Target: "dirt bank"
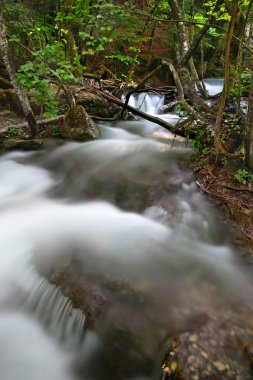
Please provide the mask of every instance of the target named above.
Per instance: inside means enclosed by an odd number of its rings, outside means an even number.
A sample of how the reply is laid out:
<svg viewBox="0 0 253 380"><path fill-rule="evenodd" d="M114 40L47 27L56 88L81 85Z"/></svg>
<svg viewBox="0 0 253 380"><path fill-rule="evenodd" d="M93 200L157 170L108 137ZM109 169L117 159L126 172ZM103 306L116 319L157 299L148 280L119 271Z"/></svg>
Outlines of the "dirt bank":
<svg viewBox="0 0 253 380"><path fill-rule="evenodd" d="M201 167L198 162L194 162L193 167L197 178L196 182L200 190L216 203L223 212L228 223L231 223L235 236L236 241L243 247L247 255L253 255L253 184L241 184L233 179L235 173L238 168L236 164L228 166L223 166L212 163Z"/></svg>

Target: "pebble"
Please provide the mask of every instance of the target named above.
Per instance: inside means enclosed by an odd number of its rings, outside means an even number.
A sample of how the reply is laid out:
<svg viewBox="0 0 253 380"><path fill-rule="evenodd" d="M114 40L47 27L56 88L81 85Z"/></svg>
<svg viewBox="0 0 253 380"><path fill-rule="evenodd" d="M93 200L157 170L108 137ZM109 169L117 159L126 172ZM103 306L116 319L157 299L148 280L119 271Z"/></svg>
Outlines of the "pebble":
<svg viewBox="0 0 253 380"><path fill-rule="evenodd" d="M224 371L226 370L226 366L221 362L219 361L215 361L217 362L213 362L213 364L217 370L218 369L220 371Z"/></svg>
<svg viewBox="0 0 253 380"><path fill-rule="evenodd" d="M188 365L189 364L193 364L195 361L195 357L192 355L190 355L187 360Z"/></svg>
<svg viewBox="0 0 253 380"><path fill-rule="evenodd" d="M189 341L193 343L197 342L198 338L196 334L193 335L192 334L189 338Z"/></svg>
<svg viewBox="0 0 253 380"><path fill-rule="evenodd" d="M206 359L208 359L208 354L206 352L202 351L201 351L200 355L204 357Z"/></svg>

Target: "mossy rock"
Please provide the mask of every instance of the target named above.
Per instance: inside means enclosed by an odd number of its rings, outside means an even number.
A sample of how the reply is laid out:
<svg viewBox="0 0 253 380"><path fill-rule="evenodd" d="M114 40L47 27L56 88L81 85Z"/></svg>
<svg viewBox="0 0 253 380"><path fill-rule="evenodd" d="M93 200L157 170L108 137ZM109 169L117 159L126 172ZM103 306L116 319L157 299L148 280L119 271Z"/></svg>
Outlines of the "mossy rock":
<svg viewBox="0 0 253 380"><path fill-rule="evenodd" d="M96 139L100 136L100 131L98 127L95 122L91 119L85 110L80 104L71 108L65 115L63 124L60 127L60 134L62 138L70 140L81 141L86 141Z"/></svg>
<svg viewBox="0 0 253 380"><path fill-rule="evenodd" d="M33 139L29 140L10 138L4 139L2 144L4 149L7 150L11 150L15 149L22 150L35 150L40 149L43 145L43 140L41 139Z"/></svg>

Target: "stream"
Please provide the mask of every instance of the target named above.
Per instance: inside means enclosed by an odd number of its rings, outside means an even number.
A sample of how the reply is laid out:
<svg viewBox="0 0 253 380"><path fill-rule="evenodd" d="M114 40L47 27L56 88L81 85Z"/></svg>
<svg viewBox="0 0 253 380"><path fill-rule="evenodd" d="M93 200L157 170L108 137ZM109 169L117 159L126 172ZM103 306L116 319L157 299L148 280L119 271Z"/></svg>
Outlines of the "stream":
<svg viewBox="0 0 253 380"><path fill-rule="evenodd" d="M174 335L185 331L202 316L222 315L251 309L252 301L252 284L249 267L240 257L240 250L233 242L233 235L217 210L198 190L190 166L191 151L182 138L178 138L162 128L144 120L101 123L101 136L100 140L83 143L70 142L62 143L49 141L41 152L11 152L0 157L0 252L1 256L0 277L0 380L154 380L160 377L159 367L165 353L164 342ZM131 97L131 105L143 108L154 115L164 100L158 95ZM83 295L79 294L80 306L70 286L83 288ZM176 123L179 117L174 113L161 116L172 123Z"/></svg>

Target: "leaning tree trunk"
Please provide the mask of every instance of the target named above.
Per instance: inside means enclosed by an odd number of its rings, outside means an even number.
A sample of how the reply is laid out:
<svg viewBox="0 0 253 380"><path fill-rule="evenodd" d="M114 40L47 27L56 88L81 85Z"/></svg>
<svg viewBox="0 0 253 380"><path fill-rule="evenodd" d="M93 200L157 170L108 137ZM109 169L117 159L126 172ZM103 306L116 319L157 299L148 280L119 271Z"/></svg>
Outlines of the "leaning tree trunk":
<svg viewBox="0 0 253 380"><path fill-rule="evenodd" d="M220 137L221 129L221 125L228 95L230 86L230 73L231 47L231 43L233 36L234 27L239 5L238 0L233 0L231 7L231 17L227 33L226 41L225 56L225 63L224 84L223 91L221 97L218 111L217 112L216 120L214 130L214 136L216 147L217 157L221 153L229 158L237 158L241 156L241 154L231 153L226 151L222 144Z"/></svg>
<svg viewBox="0 0 253 380"><path fill-rule="evenodd" d="M245 140L245 161L244 161L246 168L252 171L253 171L253 71L253 67L251 67L251 79L249 97L248 113L247 124Z"/></svg>
<svg viewBox="0 0 253 380"><path fill-rule="evenodd" d="M2 1L0 0L0 55L4 63L12 84L15 90L22 107L23 112L27 119L31 134L31 137L35 137L37 133L37 123L30 105L29 99L28 98L26 92L21 89L18 84L15 77L15 69L11 57L7 38L5 26L4 22L3 11Z"/></svg>
<svg viewBox="0 0 253 380"><path fill-rule="evenodd" d="M198 74L196 69L192 55L194 51L191 47L188 37L188 32L184 20L184 13L182 5L178 0L168 0L169 5L173 16L176 21L177 19L176 25L179 37L180 45L180 50L179 54L180 54L177 67L186 69L186 66L189 62L189 65L191 76L190 80L193 84L197 86L198 90L204 98L206 94L199 80ZM186 97L192 97L187 94L185 93ZM190 56L188 53L190 50ZM185 61L184 57L187 57ZM203 38L203 36L200 37ZM179 74L180 77L180 71Z"/></svg>

